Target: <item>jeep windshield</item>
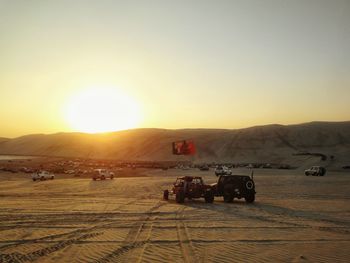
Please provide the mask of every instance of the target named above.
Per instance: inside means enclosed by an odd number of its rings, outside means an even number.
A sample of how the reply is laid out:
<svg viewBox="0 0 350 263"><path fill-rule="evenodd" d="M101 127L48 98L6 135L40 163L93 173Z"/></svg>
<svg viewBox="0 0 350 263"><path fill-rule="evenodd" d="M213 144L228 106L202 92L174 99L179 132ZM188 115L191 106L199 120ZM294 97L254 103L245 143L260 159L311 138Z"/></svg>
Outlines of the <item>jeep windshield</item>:
<svg viewBox="0 0 350 263"><path fill-rule="evenodd" d="M177 179L174 185L177 186L183 186L184 184L184 180L182 179Z"/></svg>

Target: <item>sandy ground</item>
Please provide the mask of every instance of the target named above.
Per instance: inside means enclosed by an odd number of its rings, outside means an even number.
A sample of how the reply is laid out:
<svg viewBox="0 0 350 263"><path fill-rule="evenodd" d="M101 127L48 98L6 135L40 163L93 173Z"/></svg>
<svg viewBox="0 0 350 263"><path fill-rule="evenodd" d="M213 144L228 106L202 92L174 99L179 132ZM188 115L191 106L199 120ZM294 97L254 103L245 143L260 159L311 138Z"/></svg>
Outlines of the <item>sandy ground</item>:
<svg viewBox="0 0 350 263"><path fill-rule="evenodd" d="M177 175L202 175L208 184L217 181L212 172L168 170L150 170L145 172L146 177L118 178L114 180L96 181L89 179L59 176L53 181L32 182L27 174L0 173L0 262L210 262L350 262L350 173L329 173L324 177L304 177L301 172L276 170L256 171L255 176L257 194L255 203L250 205L238 200L230 204L224 203L221 197L216 197L214 204L207 204L202 200L191 200L180 206L173 201L161 201L162 189L169 187Z"/></svg>

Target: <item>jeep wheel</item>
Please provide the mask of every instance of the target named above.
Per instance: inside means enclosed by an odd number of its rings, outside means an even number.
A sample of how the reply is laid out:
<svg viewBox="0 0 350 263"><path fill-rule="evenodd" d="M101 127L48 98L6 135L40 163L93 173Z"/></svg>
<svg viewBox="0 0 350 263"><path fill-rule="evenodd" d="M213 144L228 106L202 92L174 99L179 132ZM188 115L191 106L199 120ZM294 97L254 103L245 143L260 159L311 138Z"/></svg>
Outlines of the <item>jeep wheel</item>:
<svg viewBox="0 0 350 263"><path fill-rule="evenodd" d="M43 177L40 178L41 182L42 181L46 179Z"/></svg>
<svg viewBox="0 0 350 263"><path fill-rule="evenodd" d="M112 175L111 174L110 179L113 180L114 176Z"/></svg>
<svg viewBox="0 0 350 263"><path fill-rule="evenodd" d="M36 179L34 178L31 180L36 181Z"/></svg>
<svg viewBox="0 0 350 263"><path fill-rule="evenodd" d="M168 200L169 198L169 191L168 190L164 190L163 194L163 198L164 200Z"/></svg>
<svg viewBox="0 0 350 263"><path fill-rule="evenodd" d="M250 194L245 197L245 201L248 203L253 203L255 200L255 194Z"/></svg>
<svg viewBox="0 0 350 263"><path fill-rule="evenodd" d="M176 202L179 203L184 203L185 197L185 196L183 191L180 191L176 193Z"/></svg>
<svg viewBox="0 0 350 263"><path fill-rule="evenodd" d="M212 191L207 191L209 192L206 192L204 196L206 204L207 203L213 203L214 199L214 193L213 195Z"/></svg>
<svg viewBox="0 0 350 263"><path fill-rule="evenodd" d="M234 197L233 196L231 193L224 193L223 198L224 198L224 202L226 203L230 203L233 202Z"/></svg>
<svg viewBox="0 0 350 263"><path fill-rule="evenodd" d="M55 178L52 176L51 179L52 180Z"/></svg>
<svg viewBox="0 0 350 263"><path fill-rule="evenodd" d="M93 180L96 181L96 178L94 176Z"/></svg>
<svg viewBox="0 0 350 263"><path fill-rule="evenodd" d="M105 180L105 176L103 176L102 175L101 180Z"/></svg>
<svg viewBox="0 0 350 263"><path fill-rule="evenodd" d="M304 174L307 176L309 176L309 173L307 172Z"/></svg>

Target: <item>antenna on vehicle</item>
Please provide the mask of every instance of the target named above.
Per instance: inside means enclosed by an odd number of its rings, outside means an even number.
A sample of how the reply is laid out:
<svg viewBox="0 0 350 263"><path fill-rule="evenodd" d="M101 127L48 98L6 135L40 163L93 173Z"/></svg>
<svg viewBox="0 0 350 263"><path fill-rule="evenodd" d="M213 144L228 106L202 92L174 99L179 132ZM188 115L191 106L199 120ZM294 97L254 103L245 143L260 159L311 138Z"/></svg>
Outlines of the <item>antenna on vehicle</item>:
<svg viewBox="0 0 350 263"><path fill-rule="evenodd" d="M251 173L251 179L253 179L254 174L254 170L252 170Z"/></svg>

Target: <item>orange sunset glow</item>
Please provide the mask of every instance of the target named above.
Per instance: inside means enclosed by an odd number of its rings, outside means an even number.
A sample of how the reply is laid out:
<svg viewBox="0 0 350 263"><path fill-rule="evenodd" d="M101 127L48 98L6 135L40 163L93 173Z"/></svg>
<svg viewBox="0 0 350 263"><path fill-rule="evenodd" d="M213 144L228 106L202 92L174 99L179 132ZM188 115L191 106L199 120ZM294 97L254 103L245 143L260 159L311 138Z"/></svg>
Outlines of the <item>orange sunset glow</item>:
<svg viewBox="0 0 350 263"><path fill-rule="evenodd" d="M30 133L51 133L64 131L99 132L125 129L154 127L174 129L187 128L222 128L231 129L275 123L284 124L293 124L317 120L324 121L340 121L350 119L348 100L350 96L349 81L349 8L346 1L326 2L317 5L311 1L268 1L263 4L255 0L251 3L244 1L207 1L203 4L192 1L105 1L14 1L0 1L0 108L1 136L14 137Z"/></svg>

